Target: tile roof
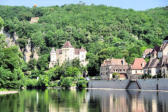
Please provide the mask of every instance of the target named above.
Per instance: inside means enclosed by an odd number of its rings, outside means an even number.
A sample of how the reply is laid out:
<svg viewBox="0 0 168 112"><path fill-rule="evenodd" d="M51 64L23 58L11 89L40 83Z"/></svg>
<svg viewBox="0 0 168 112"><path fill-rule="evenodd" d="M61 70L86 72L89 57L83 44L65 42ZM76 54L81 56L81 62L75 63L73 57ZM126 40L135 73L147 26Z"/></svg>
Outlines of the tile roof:
<svg viewBox="0 0 168 112"><path fill-rule="evenodd" d="M147 55L153 51L153 49L149 48L145 50L143 54L143 55Z"/></svg>
<svg viewBox="0 0 168 112"><path fill-rule="evenodd" d="M109 65L128 65L128 63L124 60L126 59L115 59L114 58L105 60L104 61L103 63L102 66Z"/></svg>
<svg viewBox="0 0 168 112"><path fill-rule="evenodd" d="M168 43L163 43L160 47L160 51L164 50L166 47L167 45L168 47Z"/></svg>
<svg viewBox="0 0 168 112"><path fill-rule="evenodd" d="M86 50L82 47L80 50L81 52L85 52Z"/></svg>
<svg viewBox="0 0 168 112"><path fill-rule="evenodd" d="M135 58L134 62L131 67L131 69L135 69L133 70L137 69L135 70L143 69L144 66L145 68L146 62L143 58Z"/></svg>
<svg viewBox="0 0 168 112"><path fill-rule="evenodd" d="M150 58L149 62L146 64L145 68L156 68L160 66L160 62L159 59L155 58Z"/></svg>
<svg viewBox="0 0 168 112"><path fill-rule="evenodd" d="M71 41L66 41L62 48L73 48L73 47L70 42Z"/></svg>
<svg viewBox="0 0 168 112"><path fill-rule="evenodd" d="M75 49L75 54L78 55L79 55L80 51L80 49Z"/></svg>
<svg viewBox="0 0 168 112"><path fill-rule="evenodd" d="M168 56L162 56L161 63L161 65L167 65L168 63Z"/></svg>

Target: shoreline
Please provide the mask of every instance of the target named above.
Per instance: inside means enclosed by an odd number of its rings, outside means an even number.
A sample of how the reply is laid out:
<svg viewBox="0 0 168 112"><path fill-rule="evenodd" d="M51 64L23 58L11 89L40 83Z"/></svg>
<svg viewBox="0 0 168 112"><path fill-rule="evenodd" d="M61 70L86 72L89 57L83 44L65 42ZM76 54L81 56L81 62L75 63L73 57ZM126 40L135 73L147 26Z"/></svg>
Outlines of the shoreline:
<svg viewBox="0 0 168 112"><path fill-rule="evenodd" d="M153 90L139 89L121 89L107 88L85 88L88 90L93 90L91 89L95 90L93 89L98 90L106 90L106 91L110 90L119 91L135 91L148 92L166 92L167 94L168 90Z"/></svg>
<svg viewBox="0 0 168 112"><path fill-rule="evenodd" d="M4 95L11 94L15 94L19 92L17 91L0 91L0 95Z"/></svg>

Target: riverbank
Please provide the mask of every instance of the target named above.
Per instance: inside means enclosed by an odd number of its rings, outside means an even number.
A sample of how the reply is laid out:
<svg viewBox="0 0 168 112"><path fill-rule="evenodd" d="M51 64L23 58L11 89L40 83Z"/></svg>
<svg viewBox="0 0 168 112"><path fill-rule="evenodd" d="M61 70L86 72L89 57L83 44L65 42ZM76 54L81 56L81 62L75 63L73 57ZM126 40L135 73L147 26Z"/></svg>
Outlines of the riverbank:
<svg viewBox="0 0 168 112"><path fill-rule="evenodd" d="M19 92L17 91L0 91L0 95L13 94L15 94Z"/></svg>

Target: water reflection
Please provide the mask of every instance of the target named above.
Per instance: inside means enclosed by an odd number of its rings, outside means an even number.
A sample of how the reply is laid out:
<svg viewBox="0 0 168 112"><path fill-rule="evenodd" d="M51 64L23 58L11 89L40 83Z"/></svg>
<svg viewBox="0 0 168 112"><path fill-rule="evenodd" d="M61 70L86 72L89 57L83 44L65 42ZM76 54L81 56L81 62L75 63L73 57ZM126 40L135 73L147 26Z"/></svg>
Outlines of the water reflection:
<svg viewBox="0 0 168 112"><path fill-rule="evenodd" d="M168 110L168 93L164 92L151 92L129 91L125 91L103 90L99 90L94 89L92 90L73 91L61 90L44 90L46 91L38 90L28 90L22 91L18 94L10 95L1 95L0 98L0 112L167 112Z"/></svg>

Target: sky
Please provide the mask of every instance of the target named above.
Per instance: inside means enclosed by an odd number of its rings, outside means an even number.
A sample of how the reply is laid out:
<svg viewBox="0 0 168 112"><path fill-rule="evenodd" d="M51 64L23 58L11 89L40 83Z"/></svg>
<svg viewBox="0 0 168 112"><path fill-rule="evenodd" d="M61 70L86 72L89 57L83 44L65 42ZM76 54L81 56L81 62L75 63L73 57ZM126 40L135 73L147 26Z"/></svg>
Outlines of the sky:
<svg viewBox="0 0 168 112"><path fill-rule="evenodd" d="M60 6L66 4L76 4L80 2L81 1L88 5L93 4L98 5L102 5L102 4L104 5L118 7L126 9L131 9L129 8L136 10L144 10L152 8L159 7L168 6L168 0L0 0L0 5L4 5L17 6L26 6L31 7L35 4L37 4L37 6L51 6L58 5Z"/></svg>

